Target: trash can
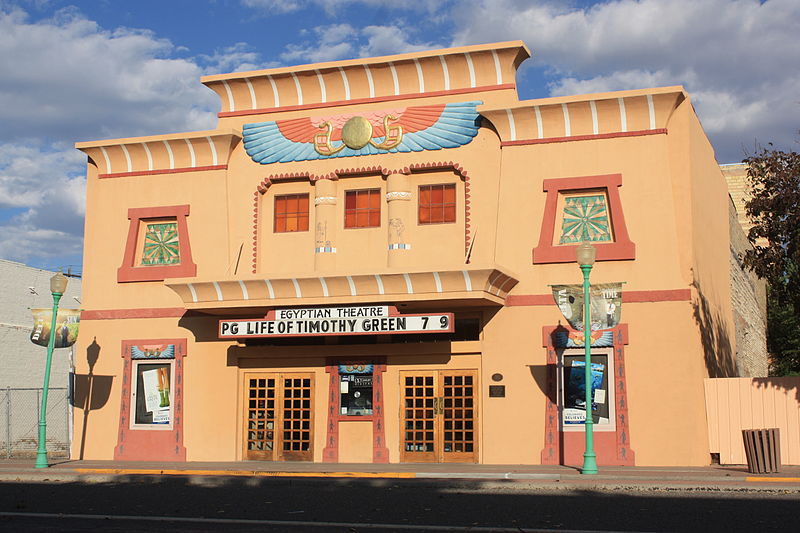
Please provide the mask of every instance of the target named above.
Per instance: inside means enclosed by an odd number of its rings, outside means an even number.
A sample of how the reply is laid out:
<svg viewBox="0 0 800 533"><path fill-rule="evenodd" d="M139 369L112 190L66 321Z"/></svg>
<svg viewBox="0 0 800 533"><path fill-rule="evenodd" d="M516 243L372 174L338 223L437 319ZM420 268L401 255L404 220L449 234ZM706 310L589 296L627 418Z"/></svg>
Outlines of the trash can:
<svg viewBox="0 0 800 533"><path fill-rule="evenodd" d="M748 467L748 472L761 474L768 473L775 473L779 472L781 463L780 454L780 441L778 428L763 429L743 430L743 438Z"/></svg>

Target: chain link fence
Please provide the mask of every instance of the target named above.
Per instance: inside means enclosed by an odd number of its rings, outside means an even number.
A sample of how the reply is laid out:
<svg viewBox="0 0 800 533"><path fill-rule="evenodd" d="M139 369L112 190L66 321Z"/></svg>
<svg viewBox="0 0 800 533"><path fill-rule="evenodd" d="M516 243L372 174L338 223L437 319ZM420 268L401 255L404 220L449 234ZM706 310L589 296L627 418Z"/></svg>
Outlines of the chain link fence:
<svg viewBox="0 0 800 533"><path fill-rule="evenodd" d="M38 441L38 424L40 415L42 388L0 388L0 458L32 458L36 456ZM68 458L70 446L69 425L69 404L67 388L49 388L46 420L47 426L46 446L49 457L60 458Z"/></svg>

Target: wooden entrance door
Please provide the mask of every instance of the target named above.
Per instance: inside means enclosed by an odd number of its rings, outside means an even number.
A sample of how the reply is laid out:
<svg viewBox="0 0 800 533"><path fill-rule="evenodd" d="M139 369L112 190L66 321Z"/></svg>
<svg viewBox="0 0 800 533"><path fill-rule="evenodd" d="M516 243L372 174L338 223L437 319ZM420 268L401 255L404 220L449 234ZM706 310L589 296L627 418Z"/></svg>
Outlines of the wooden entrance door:
<svg viewBox="0 0 800 533"><path fill-rule="evenodd" d="M307 373L245 373L244 426L245 460L288 461L313 461L313 405L314 385L313 374Z"/></svg>
<svg viewBox="0 0 800 533"><path fill-rule="evenodd" d="M444 370L443 371L401 372L401 424L401 462L478 462L477 423L477 370Z"/></svg>

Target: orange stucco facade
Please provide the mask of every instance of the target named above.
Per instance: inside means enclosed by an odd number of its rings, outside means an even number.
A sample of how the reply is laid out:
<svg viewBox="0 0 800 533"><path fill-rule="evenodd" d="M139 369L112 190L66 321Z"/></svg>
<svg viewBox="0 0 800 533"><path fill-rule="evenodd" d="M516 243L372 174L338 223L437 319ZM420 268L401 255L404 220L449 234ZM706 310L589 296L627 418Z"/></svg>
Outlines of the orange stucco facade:
<svg viewBox="0 0 800 533"><path fill-rule="evenodd" d="M559 344L556 333L569 329L550 292L550 285L581 283L574 242L564 238L566 203L581 195L601 197L604 215L592 283L623 282L621 321L592 353L605 363L607 416L594 426L599 465L704 465L710 462L702 379L735 374L735 339L730 291L727 187L686 91L673 87L519 101L516 90L516 69L530 54L520 41L384 57L205 77L202 81L222 99L217 130L77 143L88 156L83 306L76 370L94 384L88 404L76 407L73 455L85 459L231 461L251 459L350 462L455 461L502 464L581 463L583 426L563 423L566 359L583 354L583 346ZM443 322L441 332L368 331L361 335L321 335L321 329L299 336L222 336L220 321L264 320L286 309L366 309L383 317L424 315ZM342 381L355 367L352 384L371 384L371 409L346 411L354 393ZM354 191L376 191L377 199L359 220ZM445 188L454 200L442 202L429 191ZM444 214L429 224L426 201ZM161 399L143 398L157 389Z"/></svg>

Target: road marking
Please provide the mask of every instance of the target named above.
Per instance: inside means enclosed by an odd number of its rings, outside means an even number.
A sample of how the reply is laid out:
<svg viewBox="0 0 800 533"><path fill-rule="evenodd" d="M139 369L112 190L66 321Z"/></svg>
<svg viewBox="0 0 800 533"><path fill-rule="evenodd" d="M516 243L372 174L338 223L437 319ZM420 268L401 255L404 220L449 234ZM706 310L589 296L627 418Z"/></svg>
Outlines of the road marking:
<svg viewBox="0 0 800 533"><path fill-rule="evenodd" d="M112 515L46 513L0 512L0 517L41 518L103 520L196 523L259 525L305 527L327 527L402 530L448 531L490 532L513 533L549 533L557 531L561 533L612 533L608 530L589 530L551 529L511 527L464 526L369 523L341 522L307 521L262 520L256 519L237 519L186 517L154 516ZM647 532L625 532L629 533L649 533Z"/></svg>

